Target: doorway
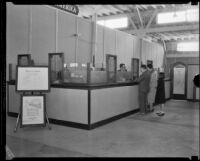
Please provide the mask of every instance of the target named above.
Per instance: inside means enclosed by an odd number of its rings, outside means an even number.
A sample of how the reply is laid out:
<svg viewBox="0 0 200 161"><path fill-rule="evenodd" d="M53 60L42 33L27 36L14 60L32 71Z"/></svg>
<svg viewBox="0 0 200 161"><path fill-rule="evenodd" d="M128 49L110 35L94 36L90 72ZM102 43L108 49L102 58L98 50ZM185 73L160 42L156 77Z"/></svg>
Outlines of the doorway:
<svg viewBox="0 0 200 161"><path fill-rule="evenodd" d="M182 100L186 99L186 94L187 90L186 86L187 82L187 67L184 63L178 62L176 63L172 66L172 98L174 99L178 99Z"/></svg>

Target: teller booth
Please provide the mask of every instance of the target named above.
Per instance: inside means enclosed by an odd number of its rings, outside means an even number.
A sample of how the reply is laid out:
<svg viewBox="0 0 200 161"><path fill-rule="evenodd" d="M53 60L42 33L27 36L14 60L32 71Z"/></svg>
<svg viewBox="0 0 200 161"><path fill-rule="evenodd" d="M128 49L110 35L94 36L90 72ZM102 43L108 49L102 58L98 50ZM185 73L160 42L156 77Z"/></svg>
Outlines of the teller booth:
<svg viewBox="0 0 200 161"><path fill-rule="evenodd" d="M57 124L85 129L92 129L102 125L137 112L139 110L138 103L138 82L133 80L139 76L139 59L132 58L132 64L127 64L133 67L124 72L117 71L117 55L106 54L106 67L102 69L93 67L93 64L89 62L81 63L73 63L75 62L68 63L64 62L64 53L48 53L48 65L44 67L37 65L37 61L35 66L22 66L11 64L9 70L11 71L10 80L8 84L8 111L9 115L15 115L17 119L15 130L16 132L20 119L21 121L21 127L37 124L45 126L46 121ZM17 78L13 77L16 71ZM40 92L48 92L45 95ZM16 69L12 68L16 65ZM32 116L32 122L30 120Z"/></svg>

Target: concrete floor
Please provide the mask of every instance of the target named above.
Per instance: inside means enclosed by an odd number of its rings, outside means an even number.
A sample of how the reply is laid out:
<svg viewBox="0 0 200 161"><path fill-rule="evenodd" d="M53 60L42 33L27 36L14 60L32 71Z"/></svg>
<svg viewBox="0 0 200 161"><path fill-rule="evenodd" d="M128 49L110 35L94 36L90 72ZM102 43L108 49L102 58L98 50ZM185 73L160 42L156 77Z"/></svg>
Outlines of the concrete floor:
<svg viewBox="0 0 200 161"><path fill-rule="evenodd" d="M158 108L156 105L155 112L143 116L136 114L121 119L90 131L68 127L51 124L53 130L49 130L46 126L45 128L39 127L34 127L18 128L17 133L12 132L15 126L16 118L12 117L7 117L6 145L10 148L15 157L184 157L199 156L199 103L195 102L191 102L174 100L170 100L165 105L165 116L161 117L157 116L155 113Z"/></svg>

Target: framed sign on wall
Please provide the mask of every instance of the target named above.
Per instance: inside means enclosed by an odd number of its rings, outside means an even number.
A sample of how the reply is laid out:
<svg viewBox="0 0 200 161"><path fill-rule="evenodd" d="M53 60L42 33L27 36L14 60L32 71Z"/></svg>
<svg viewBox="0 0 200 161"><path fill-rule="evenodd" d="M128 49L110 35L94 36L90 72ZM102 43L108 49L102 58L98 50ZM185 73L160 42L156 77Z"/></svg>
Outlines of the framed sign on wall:
<svg viewBox="0 0 200 161"><path fill-rule="evenodd" d="M31 92L35 91L42 92L49 92L50 90L49 73L49 67L47 66L17 66L17 68L16 91L21 92Z"/></svg>
<svg viewBox="0 0 200 161"><path fill-rule="evenodd" d="M45 95L21 95L21 127L28 126L32 125L32 126L36 125L40 125L45 126L46 122L45 121L45 116L46 108L45 99Z"/></svg>

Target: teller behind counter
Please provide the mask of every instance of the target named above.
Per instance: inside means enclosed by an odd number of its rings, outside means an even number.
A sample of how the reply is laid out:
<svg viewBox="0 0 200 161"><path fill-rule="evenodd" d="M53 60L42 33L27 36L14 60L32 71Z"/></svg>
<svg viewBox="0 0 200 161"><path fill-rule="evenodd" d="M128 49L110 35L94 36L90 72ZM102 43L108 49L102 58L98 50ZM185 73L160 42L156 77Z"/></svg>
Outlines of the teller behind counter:
<svg viewBox="0 0 200 161"><path fill-rule="evenodd" d="M132 72L128 71L126 68L125 64L123 63L121 63L119 67L121 68L117 71L117 75L116 79L117 77L117 82L122 82L133 81L133 76Z"/></svg>

